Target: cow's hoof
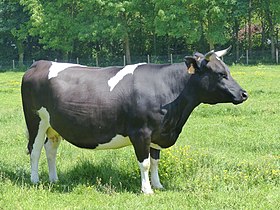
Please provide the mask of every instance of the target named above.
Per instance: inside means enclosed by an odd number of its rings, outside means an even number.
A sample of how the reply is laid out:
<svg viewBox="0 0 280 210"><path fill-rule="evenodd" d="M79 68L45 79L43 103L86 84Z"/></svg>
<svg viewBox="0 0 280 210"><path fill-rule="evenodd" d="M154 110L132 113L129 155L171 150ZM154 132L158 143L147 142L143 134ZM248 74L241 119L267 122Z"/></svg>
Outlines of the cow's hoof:
<svg viewBox="0 0 280 210"><path fill-rule="evenodd" d="M35 184L39 183L39 177L31 177L31 181L34 185Z"/></svg>
<svg viewBox="0 0 280 210"><path fill-rule="evenodd" d="M151 183L153 188L156 189L163 189L164 188L160 182L159 180L152 180Z"/></svg>
<svg viewBox="0 0 280 210"><path fill-rule="evenodd" d="M160 184L156 184L158 185L153 185L153 188L156 189L163 190L165 188Z"/></svg>
<svg viewBox="0 0 280 210"><path fill-rule="evenodd" d="M154 194L153 190L151 188L149 189L142 189L142 192L146 195L150 195Z"/></svg>
<svg viewBox="0 0 280 210"><path fill-rule="evenodd" d="M51 183L55 183L58 182L58 178L57 177L55 178L49 178L49 180Z"/></svg>

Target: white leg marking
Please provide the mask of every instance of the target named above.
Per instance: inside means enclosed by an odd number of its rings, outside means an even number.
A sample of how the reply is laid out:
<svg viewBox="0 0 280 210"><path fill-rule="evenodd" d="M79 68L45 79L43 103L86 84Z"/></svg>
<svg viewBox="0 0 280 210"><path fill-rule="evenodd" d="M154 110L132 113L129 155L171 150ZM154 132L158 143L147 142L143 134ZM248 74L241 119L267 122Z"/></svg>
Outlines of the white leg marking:
<svg viewBox="0 0 280 210"><path fill-rule="evenodd" d="M48 163L49 173L49 178L50 182L54 182L58 181L58 178L56 168L56 160L57 150L59 145L61 141L61 137L56 138L58 139L48 139L47 143L44 146L46 153Z"/></svg>
<svg viewBox="0 0 280 210"><path fill-rule="evenodd" d="M39 182L38 168L39 160L41 152L45 139L46 135L46 131L49 126L49 115L47 111L43 106L38 112L39 116L41 119L39 126L38 132L34 142L30 157L31 163L31 182L35 183Z"/></svg>
<svg viewBox="0 0 280 210"><path fill-rule="evenodd" d="M150 154L149 157L142 162L138 162L140 168L141 174L141 182L142 186L141 188L143 193L146 194L153 194L153 191L150 184L149 177L150 160Z"/></svg>
<svg viewBox="0 0 280 210"><path fill-rule="evenodd" d="M158 167L159 159L156 160L156 159L151 158L151 183L154 188L159 189L163 189L163 187L161 183L160 182L159 176L158 173Z"/></svg>
<svg viewBox="0 0 280 210"><path fill-rule="evenodd" d="M48 79L50 79L56 77L57 77L58 73L66 69L66 68L73 67L87 67L85 66L77 64L65 63L50 62L52 63L52 64L50 68L49 69Z"/></svg>
<svg viewBox="0 0 280 210"><path fill-rule="evenodd" d="M120 70L117 74L108 80L108 84L110 88L110 90L111 92L114 88L123 78L125 76L128 74L133 74L135 69L140 65L147 64L145 63L137 63L139 64L129 65L125 66L124 68Z"/></svg>

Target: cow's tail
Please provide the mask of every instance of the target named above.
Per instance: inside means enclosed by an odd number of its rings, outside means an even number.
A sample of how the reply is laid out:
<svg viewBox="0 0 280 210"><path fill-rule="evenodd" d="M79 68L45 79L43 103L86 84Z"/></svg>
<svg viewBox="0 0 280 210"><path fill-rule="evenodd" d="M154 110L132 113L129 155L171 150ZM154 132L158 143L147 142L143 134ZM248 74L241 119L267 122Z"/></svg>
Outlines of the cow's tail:
<svg viewBox="0 0 280 210"><path fill-rule="evenodd" d="M29 141L29 134L27 126L26 125L25 132L25 136L28 141ZM26 148L26 154L29 155L30 153L28 148Z"/></svg>
<svg viewBox="0 0 280 210"><path fill-rule="evenodd" d="M34 61L36 62L33 62L31 66L30 65L29 69L34 68L36 68L38 63L38 61Z"/></svg>

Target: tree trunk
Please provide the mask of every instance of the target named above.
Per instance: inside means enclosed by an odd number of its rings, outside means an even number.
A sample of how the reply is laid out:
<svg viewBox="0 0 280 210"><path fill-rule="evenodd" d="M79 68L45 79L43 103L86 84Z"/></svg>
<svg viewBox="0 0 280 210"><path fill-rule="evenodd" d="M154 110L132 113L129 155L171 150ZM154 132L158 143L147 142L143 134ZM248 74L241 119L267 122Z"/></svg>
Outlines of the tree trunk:
<svg viewBox="0 0 280 210"><path fill-rule="evenodd" d="M261 38L262 42L261 40L262 55L263 59L265 56L265 23L263 19L262 24L262 34L261 32L262 40Z"/></svg>
<svg viewBox="0 0 280 210"><path fill-rule="evenodd" d="M214 45L213 41L208 41L209 43L210 50L214 50Z"/></svg>
<svg viewBox="0 0 280 210"><path fill-rule="evenodd" d="M68 62L69 60L69 52L63 52L63 56L62 54L63 58L62 57L63 61L64 62Z"/></svg>
<svg viewBox="0 0 280 210"><path fill-rule="evenodd" d="M269 33L271 41L271 55L273 62L275 59L275 47L276 39L274 33L274 26L272 20L273 19L269 19Z"/></svg>
<svg viewBox="0 0 280 210"><path fill-rule="evenodd" d="M266 10L267 19L269 27L269 34L271 41L271 55L273 62L275 59L275 45L276 41L274 33L274 25L273 21L272 12L270 10L270 6L269 2L266 1L267 5Z"/></svg>
<svg viewBox="0 0 280 210"><path fill-rule="evenodd" d="M236 62L238 62L240 57L239 46L239 39L238 35L239 29L239 24L237 19L235 18L234 30L235 34L234 33L235 38L234 36L235 41L236 49L235 47L236 55Z"/></svg>
<svg viewBox="0 0 280 210"><path fill-rule="evenodd" d="M251 55L252 41L252 24L251 19L252 13L251 15L252 11L252 0L249 0L249 6L248 10L249 8L248 15L248 45L249 55Z"/></svg>
<svg viewBox="0 0 280 210"><path fill-rule="evenodd" d="M153 34L153 39L154 51L154 55L157 56L157 38L155 32Z"/></svg>
<svg viewBox="0 0 280 210"><path fill-rule="evenodd" d="M18 61L19 67L21 67L25 64L23 64L24 54L24 46L22 41L21 40L17 40L17 44L18 56Z"/></svg>
<svg viewBox="0 0 280 210"><path fill-rule="evenodd" d="M131 64L131 57L130 50L129 37L127 33L126 32L124 39L124 43L125 47L124 45L125 50L126 60L127 64Z"/></svg>
<svg viewBox="0 0 280 210"><path fill-rule="evenodd" d="M273 30L271 33L271 54L273 62L275 59L275 53L276 49L275 44L276 41L274 40L276 40L273 34Z"/></svg>

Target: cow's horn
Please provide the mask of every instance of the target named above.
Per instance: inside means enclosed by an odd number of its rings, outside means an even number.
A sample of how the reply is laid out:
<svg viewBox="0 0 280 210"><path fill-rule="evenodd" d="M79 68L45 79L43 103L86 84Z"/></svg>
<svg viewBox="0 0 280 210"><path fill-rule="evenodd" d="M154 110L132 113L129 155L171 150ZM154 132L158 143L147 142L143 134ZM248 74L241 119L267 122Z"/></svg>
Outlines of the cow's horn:
<svg viewBox="0 0 280 210"><path fill-rule="evenodd" d="M210 56L214 54L215 53L214 50L212 50L205 55L205 58L208 62L210 60Z"/></svg>
<svg viewBox="0 0 280 210"><path fill-rule="evenodd" d="M221 57L225 55L231 50L232 46L229 46L227 49L215 52L215 54L218 56L216 57Z"/></svg>

